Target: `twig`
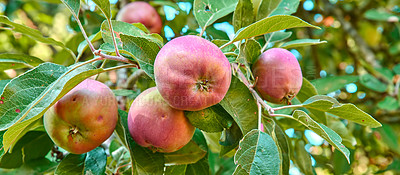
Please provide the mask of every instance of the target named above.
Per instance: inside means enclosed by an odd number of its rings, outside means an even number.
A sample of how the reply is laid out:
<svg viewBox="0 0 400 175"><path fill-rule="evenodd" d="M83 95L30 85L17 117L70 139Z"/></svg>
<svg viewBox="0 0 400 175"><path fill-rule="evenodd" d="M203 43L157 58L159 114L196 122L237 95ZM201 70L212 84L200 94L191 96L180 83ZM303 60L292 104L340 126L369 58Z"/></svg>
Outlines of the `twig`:
<svg viewBox="0 0 400 175"><path fill-rule="evenodd" d="M116 40L114 35L114 31L112 26L111 19L108 19L109 26L112 38L113 39L113 43L115 48L116 54L116 56L121 56L118 49L118 44L117 46Z"/></svg>
<svg viewBox="0 0 400 175"><path fill-rule="evenodd" d="M99 56L103 59L107 59L123 62L127 63L134 64L139 68L139 65L136 63L122 56L113 56L102 53L101 50L96 50L94 53L94 55Z"/></svg>
<svg viewBox="0 0 400 175"><path fill-rule="evenodd" d="M261 107L260 103L257 103L258 111L258 130L262 130L261 121L262 112L261 111L262 107Z"/></svg>
<svg viewBox="0 0 400 175"><path fill-rule="evenodd" d="M304 106L302 105L286 105L288 106L284 106L273 108L274 111L283 110L281 109L295 108L300 108Z"/></svg>
<svg viewBox="0 0 400 175"><path fill-rule="evenodd" d="M96 50L91 42L88 37L78 17L71 11L74 17L77 22L80 29L84 37L87 42L90 49L93 54L94 54L94 53ZM76 63L78 60L79 59L76 59Z"/></svg>
<svg viewBox="0 0 400 175"><path fill-rule="evenodd" d="M264 52L267 47L269 44L271 39L275 33L274 31L270 36L265 44L261 50L261 52Z"/></svg>
<svg viewBox="0 0 400 175"><path fill-rule="evenodd" d="M140 77L143 75L145 75L145 71L144 71L140 69L138 70L133 73L127 78L126 83L121 86L122 88L127 89L133 86L139 78Z"/></svg>
<svg viewBox="0 0 400 175"><path fill-rule="evenodd" d="M222 49L227 46L231 44L233 44L233 40L231 41L230 41L226 43L220 47L218 48Z"/></svg>
<svg viewBox="0 0 400 175"><path fill-rule="evenodd" d="M293 116L284 114L270 114L271 117L282 117L294 119Z"/></svg>
<svg viewBox="0 0 400 175"><path fill-rule="evenodd" d="M248 88L255 98L257 102L258 103L267 110L269 114L273 114L274 112L273 108L272 108L267 104L265 102L252 87L248 81L245 76L242 72L238 66L238 64L234 63L232 65L237 72L239 76L242 81Z"/></svg>

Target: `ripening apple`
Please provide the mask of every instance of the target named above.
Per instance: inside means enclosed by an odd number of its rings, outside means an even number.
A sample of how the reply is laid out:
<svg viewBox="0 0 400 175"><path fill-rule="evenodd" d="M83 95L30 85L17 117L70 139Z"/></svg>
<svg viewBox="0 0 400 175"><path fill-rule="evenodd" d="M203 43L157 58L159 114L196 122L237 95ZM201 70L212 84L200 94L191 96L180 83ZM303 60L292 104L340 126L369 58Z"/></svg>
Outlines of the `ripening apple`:
<svg viewBox="0 0 400 175"><path fill-rule="evenodd" d="M253 66L252 68L253 74L257 79L255 86L257 90L264 99L270 102L277 103L281 103L290 104L290 102L297 94L301 88L303 79L301 69L299 64L295 56L289 51L285 49L279 48L272 48L261 54L259 58Z"/></svg>
<svg viewBox="0 0 400 175"><path fill-rule="evenodd" d="M214 44L207 40L197 36L189 35L185 35L174 39L168 42L159 52L156 57L154 65L154 71L156 86L162 96L168 104L177 109L191 111L197 111L209 107L218 103L224 98L229 88L231 80L231 68L228 60L220 49Z"/></svg>
<svg viewBox="0 0 400 175"><path fill-rule="evenodd" d="M46 131L55 144L73 154L80 154L88 152L102 144L105 140L109 138L115 129L118 118L117 100L109 87L102 83L96 80L86 79L75 87L51 107L44 115L44 126Z"/></svg>
<svg viewBox="0 0 400 175"><path fill-rule="evenodd" d="M146 2L140 1L137 1L129 3L128 4L121 8L121 9L118 13L116 19L117 20L129 23L141 23L147 27L151 33L161 33L162 26L162 22L160 17L156 10L151 5Z"/></svg>
<svg viewBox="0 0 400 175"><path fill-rule="evenodd" d="M128 120L128 125L130 133L134 141L141 146L146 147L154 151L163 152L174 152L181 148L189 142L194 134L195 128L185 116L184 111L175 109L169 106L162 97L156 88L154 87L146 90L139 95L134 101L129 109Z"/></svg>

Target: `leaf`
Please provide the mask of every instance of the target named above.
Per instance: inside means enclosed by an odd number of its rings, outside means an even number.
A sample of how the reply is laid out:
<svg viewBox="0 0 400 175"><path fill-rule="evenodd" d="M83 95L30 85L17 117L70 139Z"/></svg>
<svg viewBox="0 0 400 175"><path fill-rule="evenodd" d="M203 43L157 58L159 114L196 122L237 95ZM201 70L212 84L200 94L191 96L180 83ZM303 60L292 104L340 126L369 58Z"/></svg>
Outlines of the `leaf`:
<svg viewBox="0 0 400 175"><path fill-rule="evenodd" d="M387 12L386 10L374 9L369 9L364 13L364 17L367 19L379 21L390 22L394 22L399 21L400 17L391 13Z"/></svg>
<svg viewBox="0 0 400 175"><path fill-rule="evenodd" d="M87 47L88 49L88 42L85 40L83 40L78 46L77 50L78 54L77 58L80 58L85 50L86 50ZM90 40L93 44L93 42L101 39L101 32L97 32L97 33L92 35L87 38Z"/></svg>
<svg viewBox="0 0 400 175"><path fill-rule="evenodd" d="M267 43L267 41L272 42L277 42L282 41L288 38L292 35L292 32L286 32L280 31L276 31L276 32L265 34L265 39Z"/></svg>
<svg viewBox="0 0 400 175"><path fill-rule="evenodd" d="M10 69L17 69L24 68L29 67L27 68L32 68L44 62L40 59L36 57L28 55L22 54L15 54L3 53L5 54L0 54L0 71Z"/></svg>
<svg viewBox="0 0 400 175"><path fill-rule="evenodd" d="M300 3L300 0L282 0L278 6L272 13L270 16L277 15L290 15L296 12Z"/></svg>
<svg viewBox="0 0 400 175"><path fill-rule="evenodd" d="M250 63L248 64L253 64L254 62L258 60L258 59L261 54L261 46L256 40L252 39L248 39L245 43L241 44L240 49L239 55L237 59L239 63L245 64Z"/></svg>
<svg viewBox="0 0 400 175"><path fill-rule="evenodd" d="M301 171L302 172L307 175L313 175L313 169L312 165L311 158L310 154L305 150L305 144L303 140L298 140L295 144L295 151L294 153L295 161Z"/></svg>
<svg viewBox="0 0 400 175"><path fill-rule="evenodd" d="M341 104L335 99L331 97L322 95L317 95L310 98L303 103L303 107L307 108L311 108L317 110L330 113L335 115L341 118L349 120L357 123L363 125L373 127L381 127L382 125L376 120L371 116L358 108L354 105L350 103L346 104Z"/></svg>
<svg viewBox="0 0 400 175"><path fill-rule="evenodd" d="M5 151L4 152L3 141L3 136L5 132L6 131L0 131L0 158L4 155Z"/></svg>
<svg viewBox="0 0 400 175"><path fill-rule="evenodd" d="M2 93L5 87L11 80L0 80L0 93L1 91L0 95ZM2 104L4 102L3 100ZM1 98L0 100L2 100Z"/></svg>
<svg viewBox="0 0 400 175"><path fill-rule="evenodd" d="M185 111L185 115L189 120L192 125L201 130L208 132L219 132L224 130L224 128L228 128L231 127L232 123L234 122L232 118L229 113L226 112L224 108L223 109L221 105L218 104L199 111Z"/></svg>
<svg viewBox="0 0 400 175"><path fill-rule="evenodd" d="M119 47L121 46L121 43L120 34L127 35L138 37L142 37L150 40L156 43L160 47L164 46L163 45L163 41L159 34L148 34L144 31L137 27L136 25L119 21L112 20L111 23L113 27L114 31L115 38ZM109 26L107 21L105 20L101 25L101 32L104 42L109 43L114 47L112 38Z"/></svg>
<svg viewBox="0 0 400 175"><path fill-rule="evenodd" d="M233 42L265 34L286 29L300 27L310 27L319 29L319 27L310 24L297 17L293 16L283 15L275 15L277 16L273 16L265 18L237 31L232 41Z"/></svg>
<svg viewBox="0 0 400 175"><path fill-rule="evenodd" d="M105 172L107 164L107 157L106 153L104 149L100 147L98 147L88 152L84 163L84 174L89 174L100 175L105 174Z"/></svg>
<svg viewBox="0 0 400 175"><path fill-rule="evenodd" d="M67 7L74 15L74 16L78 17L79 16L80 4L80 0L61 0L61 2L63 2Z"/></svg>
<svg viewBox="0 0 400 175"><path fill-rule="evenodd" d="M383 100L378 103L377 106L378 108L386 110L393 111L399 108L399 105L398 100L393 97L389 96L386 96Z"/></svg>
<svg viewBox="0 0 400 175"><path fill-rule="evenodd" d="M208 160L207 156L205 157L194 164L188 164L186 170L186 175L207 175L211 174Z"/></svg>
<svg viewBox="0 0 400 175"><path fill-rule="evenodd" d="M173 166L166 166L165 173L165 175L185 175L186 171L187 165L175 165Z"/></svg>
<svg viewBox="0 0 400 175"><path fill-rule="evenodd" d="M331 92L333 92L344 87L345 85L358 81L359 77L357 76L346 75L342 76L334 76L323 78L312 80L311 82L315 87L317 90L319 94L327 94Z"/></svg>
<svg viewBox="0 0 400 175"><path fill-rule="evenodd" d="M243 133L247 133L253 129L257 128L257 107L256 102L247 87L236 77L232 76L231 84L229 89L223 100L219 104L228 112L238 125L242 132Z"/></svg>
<svg viewBox="0 0 400 175"><path fill-rule="evenodd" d="M253 22L254 18L254 14L249 12L253 11L253 6L251 0L239 0L234 12L232 21L234 28L235 33L239 28L245 27L249 25Z"/></svg>
<svg viewBox="0 0 400 175"><path fill-rule="evenodd" d="M385 124L380 128L377 128L376 131L378 131L380 134L382 139L381 141L387 145L390 149L397 153L400 153L400 146L398 142L397 131L394 130L392 126Z"/></svg>
<svg viewBox="0 0 400 175"><path fill-rule="evenodd" d="M129 131L127 121L128 114L127 112L122 110L118 110L122 123L123 127L125 130L125 138L129 148L131 158L133 175L134 174L163 174L164 168L164 156L162 153L156 152L152 152L150 149L142 147L135 143Z"/></svg>
<svg viewBox="0 0 400 175"><path fill-rule="evenodd" d="M154 79L154 62L157 55L161 48L157 43L153 42L152 41L145 38L126 35L121 34L120 36L123 43L123 49L127 51L133 55L138 61L140 67L153 79Z"/></svg>
<svg viewBox="0 0 400 175"><path fill-rule="evenodd" d="M3 142L4 150L7 151L10 149L11 152L16 142L20 139L27 133L30 131L35 130L39 128L43 127L43 120L37 120L31 123L27 126L20 132L18 132L20 128L12 127L9 129L4 131L6 131L3 136L4 138L8 138L13 137L13 139L7 139L3 140Z"/></svg>
<svg viewBox="0 0 400 175"><path fill-rule="evenodd" d="M108 0L92 0L100 9L104 15L105 15L107 19L111 19L111 8L110 1Z"/></svg>
<svg viewBox="0 0 400 175"><path fill-rule="evenodd" d="M365 75L360 75L360 83L364 86L372 90L382 93L386 91L387 87L387 85L383 83L373 76L369 74L363 74Z"/></svg>
<svg viewBox="0 0 400 175"><path fill-rule="evenodd" d="M267 134L258 130L254 129L245 135L243 139L239 144L239 148L234 156L235 164L237 164L234 174L279 174L280 164L279 151L273 139Z"/></svg>
<svg viewBox="0 0 400 175"><path fill-rule="evenodd" d="M80 155L74 154L68 154L60 163L57 167L54 174L59 175L78 174L83 174L84 165L85 157L86 159L86 154L78 154Z"/></svg>
<svg viewBox="0 0 400 175"><path fill-rule="evenodd" d="M327 43L327 41L320 41L320 39L297 39L299 40L294 40L287 42L280 46L280 47L285 49L297 47L307 46L321 44Z"/></svg>
<svg viewBox="0 0 400 175"><path fill-rule="evenodd" d="M177 151L170 153L165 153L164 156L165 163L167 166L170 165L178 165L195 163L204 157L207 153L207 152L199 147L194 141L191 141L183 147Z"/></svg>
<svg viewBox="0 0 400 175"><path fill-rule="evenodd" d="M76 58L76 57L73 51L71 50L62 43L53 39L53 38L44 37L41 32L35 29L30 28L24 25L18 24L11 21L9 19L7 16L0 15L0 23L3 23L7 25L11 26L13 31L23 34L33 39L34 40L47 44L48 44L61 47L64 49L68 50L68 52L74 57L72 58Z"/></svg>
<svg viewBox="0 0 400 175"><path fill-rule="evenodd" d="M293 114L293 118L305 126L313 131L320 136L329 143L341 152L343 153L349 163L350 163L350 157L349 159L350 154L349 150L340 142L342 142L342 138L335 132L329 128L322 124L320 124L316 122L309 116L304 111L296 110L295 110Z"/></svg>
<svg viewBox="0 0 400 175"><path fill-rule="evenodd" d="M303 81L302 86L299 92L296 96L297 100L298 98L300 102L304 102L305 101L309 98L313 96L318 95L317 89L313 86L313 84L305 78L303 76ZM323 112L316 110L312 109L308 109L312 114L312 118L317 121L324 124L327 124L326 116L325 112Z"/></svg>
<svg viewBox="0 0 400 175"><path fill-rule="evenodd" d="M270 15L278 6L281 2L281 0L262 0L258 10L257 18L255 19L259 20L264 18L270 16Z"/></svg>
<svg viewBox="0 0 400 175"><path fill-rule="evenodd" d="M194 0L193 5L193 10L195 18L198 23L203 30L205 28L213 23L220 18L224 17L225 16L234 11L238 0L221 0L217 1L213 0Z"/></svg>
<svg viewBox="0 0 400 175"><path fill-rule="evenodd" d="M232 123L234 124L229 128L223 131L220 137L219 141L219 145L221 145L220 157L224 156L228 153L234 149L239 145L240 139L242 139L243 135L239 127L236 123Z"/></svg>
<svg viewBox="0 0 400 175"><path fill-rule="evenodd" d="M290 159L289 154L290 156L290 151L288 139L286 134L281 128L279 125L275 125L275 132L277 140L277 142L280 148L282 158L281 163L281 170L282 174L289 174L290 164Z"/></svg>
<svg viewBox="0 0 400 175"><path fill-rule="evenodd" d="M5 102L0 107L0 130L4 130L17 123L23 121L33 118L38 118L42 116L47 109L70 90L85 79L102 71L102 69L98 69L91 65L85 65L74 70L71 68L67 68L63 66L51 63L43 63L37 67L15 78L7 84L1 96Z"/></svg>

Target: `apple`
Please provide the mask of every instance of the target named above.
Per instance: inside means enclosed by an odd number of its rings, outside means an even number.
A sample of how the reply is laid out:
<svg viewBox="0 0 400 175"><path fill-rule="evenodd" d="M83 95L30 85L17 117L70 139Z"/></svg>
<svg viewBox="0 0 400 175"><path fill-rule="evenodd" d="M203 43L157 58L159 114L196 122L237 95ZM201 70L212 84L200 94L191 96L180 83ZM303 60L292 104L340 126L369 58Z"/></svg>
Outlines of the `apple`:
<svg viewBox="0 0 400 175"><path fill-rule="evenodd" d="M44 126L46 131L55 144L73 154L80 154L88 152L97 147L110 137L116 126L118 119L118 111L116 98L110 88L104 84L96 80L86 79L71 90L51 107L49 109L44 115Z"/></svg>
<svg viewBox="0 0 400 175"><path fill-rule="evenodd" d="M181 148L189 142L194 134L195 128L185 116L184 111L175 109L169 106L162 97L156 88L152 87L141 93L134 101L129 109L128 118L128 127L131 135L134 141L141 146L146 147L154 151L163 152L174 152Z"/></svg>
<svg viewBox="0 0 400 175"><path fill-rule="evenodd" d="M116 20L117 20L129 23L141 23L147 27L151 33L161 33L162 26L162 22L160 17L156 10L151 5L146 2L141 1L137 1L135 2L128 3L128 4L121 8L117 15Z"/></svg>
<svg viewBox="0 0 400 175"><path fill-rule="evenodd" d="M191 111L198 111L219 103L225 96L229 88L231 80L231 69L229 61L218 47L209 41L200 37L191 35L187 35L176 38L168 42L159 52L156 57L154 65L154 71L156 86L162 96L168 104L177 109Z"/></svg>
<svg viewBox="0 0 400 175"><path fill-rule="evenodd" d="M253 66L252 69L253 75L258 78L255 86L257 90L264 99L270 102L277 103L281 103L290 104L290 102L297 94L301 88L303 79L301 69L299 64L295 56L289 51L285 49L279 48L272 48L261 54L259 58Z"/></svg>

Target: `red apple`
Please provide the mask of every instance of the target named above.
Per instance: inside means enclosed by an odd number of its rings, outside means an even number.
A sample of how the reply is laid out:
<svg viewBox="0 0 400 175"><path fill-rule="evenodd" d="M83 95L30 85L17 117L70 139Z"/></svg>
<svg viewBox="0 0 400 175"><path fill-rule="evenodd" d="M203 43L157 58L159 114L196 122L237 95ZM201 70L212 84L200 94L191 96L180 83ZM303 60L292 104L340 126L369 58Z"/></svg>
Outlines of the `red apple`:
<svg viewBox="0 0 400 175"><path fill-rule="evenodd" d="M113 93L109 87L102 83L91 79L86 79L75 87L51 107L44 115L44 126L46 131L55 144L68 151L75 154L80 154L88 152L97 147L110 137L114 130L118 119L118 115L117 102Z"/></svg>
<svg viewBox="0 0 400 175"><path fill-rule="evenodd" d="M147 27L151 33L161 33L162 26L162 22L160 17L156 10L151 5L146 2L138 1L134 2L129 3L122 8L121 9L118 13L116 18L117 20L129 23L141 23Z"/></svg>
<svg viewBox="0 0 400 175"><path fill-rule="evenodd" d="M183 110L194 111L200 110L209 107L218 103L223 99L229 88L231 80L231 69L229 61L218 47L209 41L197 36L188 35L176 38L167 43L160 51L157 55L154 65L154 71L157 88L162 96L168 104L177 109Z"/></svg>
<svg viewBox="0 0 400 175"><path fill-rule="evenodd" d="M135 99L130 108L128 116L128 125L130 133L136 143L144 147L149 147L151 150L161 152L174 152L186 145L191 139L194 133L195 129L185 116L184 111L175 109L169 106L161 96L156 87L147 89L143 92Z"/></svg>
<svg viewBox="0 0 400 175"><path fill-rule="evenodd" d="M290 104L290 102L297 94L301 88L303 79L301 69L299 64L295 56L289 51L285 49L277 48L272 48L261 54L259 58L253 66L252 68L254 76L258 78L257 82L255 87L262 97L266 100L275 103L283 103Z"/></svg>

